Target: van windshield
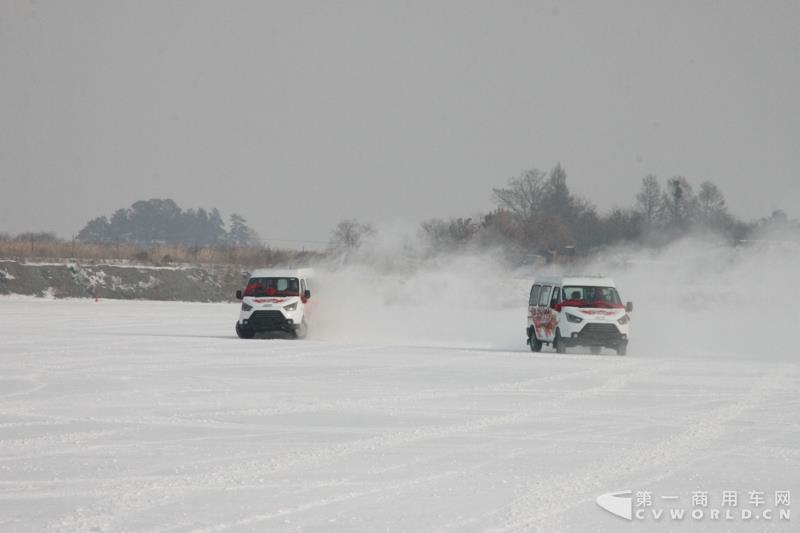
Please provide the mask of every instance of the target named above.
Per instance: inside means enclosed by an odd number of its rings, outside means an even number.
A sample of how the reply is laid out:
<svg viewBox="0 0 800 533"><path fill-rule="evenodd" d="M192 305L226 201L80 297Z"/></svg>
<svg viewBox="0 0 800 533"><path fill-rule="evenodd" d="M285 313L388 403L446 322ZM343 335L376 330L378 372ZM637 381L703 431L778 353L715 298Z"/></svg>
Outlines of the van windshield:
<svg viewBox="0 0 800 533"><path fill-rule="evenodd" d="M244 296L253 297L261 297L282 296L286 297L293 296L300 296L298 278L280 277L260 277L250 279L244 292Z"/></svg>
<svg viewBox="0 0 800 533"><path fill-rule="evenodd" d="M562 306L601 308L623 308L620 298L617 291L614 287L586 286L565 286L563 289L563 299Z"/></svg>

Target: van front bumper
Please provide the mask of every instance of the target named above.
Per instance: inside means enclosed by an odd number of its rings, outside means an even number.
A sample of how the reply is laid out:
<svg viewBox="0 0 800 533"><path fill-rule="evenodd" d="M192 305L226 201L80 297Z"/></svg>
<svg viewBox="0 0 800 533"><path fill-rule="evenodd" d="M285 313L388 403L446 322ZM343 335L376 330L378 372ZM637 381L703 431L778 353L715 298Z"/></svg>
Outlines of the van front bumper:
<svg viewBox="0 0 800 533"><path fill-rule="evenodd" d="M570 336L562 338L568 346L598 346L611 348L615 348L628 343L627 334L622 333L615 324L609 323L587 323L579 332L572 332Z"/></svg>
<svg viewBox="0 0 800 533"><path fill-rule="evenodd" d="M247 318L241 320L241 325L256 332L280 331L291 332L295 327L294 321L284 315L281 311L275 310L262 310L255 311Z"/></svg>

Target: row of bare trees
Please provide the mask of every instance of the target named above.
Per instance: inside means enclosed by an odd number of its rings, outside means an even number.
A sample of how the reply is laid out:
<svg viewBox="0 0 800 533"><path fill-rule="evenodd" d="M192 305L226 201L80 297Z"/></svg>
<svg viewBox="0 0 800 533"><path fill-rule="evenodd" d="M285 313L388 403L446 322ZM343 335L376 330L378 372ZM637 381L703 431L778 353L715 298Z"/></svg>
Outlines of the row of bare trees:
<svg viewBox="0 0 800 533"><path fill-rule="evenodd" d="M633 206L612 209L601 214L594 205L568 190L566 170L559 164L547 172L534 168L508 180L505 186L492 190L496 209L474 220L470 218L432 219L421 224L421 232L433 250L452 250L470 246L501 245L522 259L538 254L548 258L566 255L584 255L599 247L624 242L650 246L664 245L693 231L713 232L733 242L745 239L767 224L790 223L797 230L800 226L789 220L783 212L777 211L767 218L752 222L743 222L729 212L723 192L714 184L708 181L702 182L697 191L685 177L677 176L663 181L654 175L648 175L642 181Z"/></svg>

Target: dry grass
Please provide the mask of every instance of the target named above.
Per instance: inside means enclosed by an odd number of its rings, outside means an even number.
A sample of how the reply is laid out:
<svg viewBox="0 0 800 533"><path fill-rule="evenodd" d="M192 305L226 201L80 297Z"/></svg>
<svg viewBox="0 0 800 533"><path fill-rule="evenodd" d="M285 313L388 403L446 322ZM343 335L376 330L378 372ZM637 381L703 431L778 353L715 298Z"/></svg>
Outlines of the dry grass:
<svg viewBox="0 0 800 533"><path fill-rule="evenodd" d="M22 260L39 260L97 262L120 261L152 265L164 265L188 263L193 264L232 265L245 265L251 267L262 267L291 264L305 264L323 255L317 252L284 250L261 247L236 248L232 247L209 247L155 246L146 248L128 245L111 245L89 244L56 240L32 240L0 238L0 258Z"/></svg>

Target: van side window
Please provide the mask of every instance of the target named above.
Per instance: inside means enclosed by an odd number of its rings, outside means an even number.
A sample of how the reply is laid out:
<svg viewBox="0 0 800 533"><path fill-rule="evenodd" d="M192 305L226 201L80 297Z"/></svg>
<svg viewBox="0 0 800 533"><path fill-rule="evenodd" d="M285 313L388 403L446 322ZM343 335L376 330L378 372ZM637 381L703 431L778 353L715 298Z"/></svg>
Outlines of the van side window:
<svg viewBox="0 0 800 533"><path fill-rule="evenodd" d="M545 307L549 306L549 297L551 290L551 286L543 286L542 289L539 300L539 305Z"/></svg>
<svg viewBox="0 0 800 533"><path fill-rule="evenodd" d="M301 291L301 295L305 293L306 289L306 284L304 279L301 279L300 283Z"/></svg>
<svg viewBox="0 0 800 533"><path fill-rule="evenodd" d="M532 287L529 300L529 306L536 306L538 303L539 294L541 289L540 285L537 284Z"/></svg>
<svg viewBox="0 0 800 533"><path fill-rule="evenodd" d="M560 287L554 287L553 293L551 298L551 302L555 299L556 303L560 303L561 301L561 292Z"/></svg>

